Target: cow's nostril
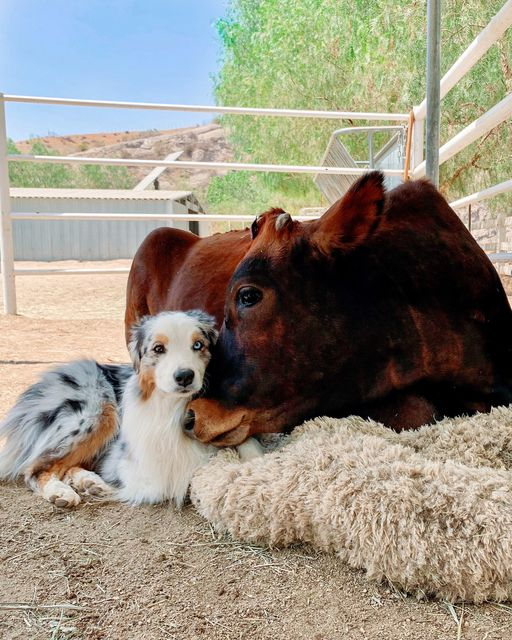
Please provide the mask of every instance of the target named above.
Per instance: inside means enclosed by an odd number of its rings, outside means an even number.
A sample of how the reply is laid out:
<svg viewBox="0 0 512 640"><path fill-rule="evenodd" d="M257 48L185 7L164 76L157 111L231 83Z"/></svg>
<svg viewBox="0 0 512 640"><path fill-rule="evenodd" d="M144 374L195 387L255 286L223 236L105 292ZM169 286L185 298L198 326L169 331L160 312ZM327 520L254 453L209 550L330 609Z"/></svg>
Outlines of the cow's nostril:
<svg viewBox="0 0 512 640"><path fill-rule="evenodd" d="M174 373L174 378L177 384L183 387L187 387L190 383L191 384L194 378L194 371L190 369L179 369Z"/></svg>

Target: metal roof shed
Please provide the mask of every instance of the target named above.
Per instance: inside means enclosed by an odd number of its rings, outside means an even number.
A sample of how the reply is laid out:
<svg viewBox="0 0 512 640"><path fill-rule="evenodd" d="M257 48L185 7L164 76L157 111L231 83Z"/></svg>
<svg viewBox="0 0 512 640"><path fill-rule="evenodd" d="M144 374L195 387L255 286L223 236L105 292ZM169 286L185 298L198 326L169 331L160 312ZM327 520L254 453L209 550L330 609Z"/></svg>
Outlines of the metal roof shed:
<svg viewBox="0 0 512 640"><path fill-rule="evenodd" d="M146 235L156 227L169 226L199 232L198 222L153 220L143 221L117 221L95 220L80 221L64 220L27 220L13 219L14 256L16 260L104 260L120 258L131 258ZM45 214L71 213L140 214L178 214L203 213L202 208L191 192L179 191L148 191L81 189L51 189L11 188L10 193L13 213ZM205 234L208 229L201 229Z"/></svg>

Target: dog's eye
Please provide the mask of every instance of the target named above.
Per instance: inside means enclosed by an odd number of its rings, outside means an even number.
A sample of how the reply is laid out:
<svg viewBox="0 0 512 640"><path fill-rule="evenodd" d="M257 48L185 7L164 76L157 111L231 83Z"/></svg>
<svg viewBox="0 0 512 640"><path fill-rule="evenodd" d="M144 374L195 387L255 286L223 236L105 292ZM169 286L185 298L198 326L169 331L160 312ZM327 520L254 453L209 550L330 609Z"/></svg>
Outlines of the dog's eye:
<svg viewBox="0 0 512 640"><path fill-rule="evenodd" d="M250 286L245 286L240 289L237 293L236 300L237 306L242 307L249 307L254 305L261 301L263 296L262 292L258 289L254 287Z"/></svg>
<svg viewBox="0 0 512 640"><path fill-rule="evenodd" d="M166 349L164 345L160 344L156 344L153 348L153 352L157 354L162 354L166 352Z"/></svg>
<svg viewBox="0 0 512 640"><path fill-rule="evenodd" d="M204 345L204 344L202 341L198 340L196 341L195 341L192 347L193 350L196 351L200 351L203 349Z"/></svg>

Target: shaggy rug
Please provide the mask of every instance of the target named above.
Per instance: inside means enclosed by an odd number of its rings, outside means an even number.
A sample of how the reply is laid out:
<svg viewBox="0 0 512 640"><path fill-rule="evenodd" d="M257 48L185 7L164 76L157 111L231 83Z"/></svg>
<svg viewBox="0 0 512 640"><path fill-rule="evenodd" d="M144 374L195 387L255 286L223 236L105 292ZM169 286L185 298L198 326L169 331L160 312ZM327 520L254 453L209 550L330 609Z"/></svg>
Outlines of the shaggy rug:
<svg viewBox="0 0 512 640"><path fill-rule="evenodd" d="M512 407L495 409L491 413L445 420L412 432L395 433L374 422L355 417L343 419L319 418L305 423L280 442L277 449L249 462L241 463L233 450L224 450L205 467L197 472L192 482L191 497L198 511L220 531L247 542L278 547L304 542L336 555L352 567L365 569L371 579L385 580L411 593L432 595L452 601L502 601L512 599L512 411Z"/></svg>

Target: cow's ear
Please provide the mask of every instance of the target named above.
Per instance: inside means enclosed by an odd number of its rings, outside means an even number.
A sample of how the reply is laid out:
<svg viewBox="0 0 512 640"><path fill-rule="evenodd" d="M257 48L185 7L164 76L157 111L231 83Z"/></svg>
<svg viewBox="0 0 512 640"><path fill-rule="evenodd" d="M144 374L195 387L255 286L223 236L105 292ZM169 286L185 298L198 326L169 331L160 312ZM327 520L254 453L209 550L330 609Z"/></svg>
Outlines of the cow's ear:
<svg viewBox="0 0 512 640"><path fill-rule="evenodd" d="M312 241L322 253L329 254L334 248L351 248L363 243L378 226L384 206L385 190L383 184L384 177L381 172L376 171L366 174L356 181L344 196L330 207L316 223L312 236Z"/></svg>

